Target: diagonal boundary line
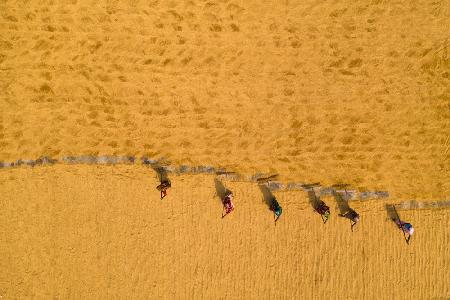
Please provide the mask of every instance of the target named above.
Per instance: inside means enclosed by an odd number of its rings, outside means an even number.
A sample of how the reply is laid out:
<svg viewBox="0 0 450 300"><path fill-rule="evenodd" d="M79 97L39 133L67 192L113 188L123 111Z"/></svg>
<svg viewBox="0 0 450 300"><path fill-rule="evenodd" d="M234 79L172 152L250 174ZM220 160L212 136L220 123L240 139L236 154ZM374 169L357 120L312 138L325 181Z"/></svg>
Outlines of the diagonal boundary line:
<svg viewBox="0 0 450 300"><path fill-rule="evenodd" d="M191 166L185 165L177 166L173 166L163 159L152 159L145 156L139 158L134 156L116 156L106 155L100 156L82 155L80 156L67 156L57 159L44 156L34 160L28 159L21 159L11 162L6 162L0 161L0 169L8 169L26 166L34 167L37 166L51 166L57 164L71 164L106 165L129 164L140 164L150 166L158 166L169 173L173 173L177 175L186 174L213 174L227 180L234 181L241 181L258 183L260 178L274 177L271 174L257 173L251 176L245 176L232 171L228 171L223 168L217 168L210 166ZM364 191L360 192L353 190L347 190L348 200L359 200L384 199L389 197L389 192L385 191ZM294 191L299 190L308 192L311 188L305 187L305 183L298 183L292 182L284 184L283 182L269 180L266 184L271 191ZM333 187L318 186L318 192L320 196L329 196L336 192L343 192Z"/></svg>
<svg viewBox="0 0 450 300"><path fill-rule="evenodd" d="M450 207L450 200L434 201L426 201L408 200L394 205L399 210L410 210L425 209L429 209L446 208Z"/></svg>

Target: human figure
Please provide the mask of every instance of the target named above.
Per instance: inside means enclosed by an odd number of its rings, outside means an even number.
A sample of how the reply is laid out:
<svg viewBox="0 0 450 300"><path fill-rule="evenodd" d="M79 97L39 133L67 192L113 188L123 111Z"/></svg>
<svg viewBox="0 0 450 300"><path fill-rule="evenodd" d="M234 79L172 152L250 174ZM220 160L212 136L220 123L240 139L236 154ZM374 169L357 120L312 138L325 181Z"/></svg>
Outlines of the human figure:
<svg viewBox="0 0 450 300"><path fill-rule="evenodd" d="M167 195L167 189L171 187L171 183L168 177L167 170L167 168L159 162L150 161L147 159L143 159L143 163L147 165L150 165L152 169L156 172L160 183L161 184L156 187L160 192L161 201L164 197L168 196Z"/></svg>
<svg viewBox="0 0 450 300"><path fill-rule="evenodd" d="M275 197L273 197L272 202L270 206L270 210L274 212L275 223L278 220L282 213L282 208Z"/></svg>
<svg viewBox="0 0 450 300"><path fill-rule="evenodd" d="M316 210L321 216L324 223L325 224L328 220L330 216L330 211L329 207L325 204L325 202L319 199L318 200L318 204L316 208L315 208Z"/></svg>
<svg viewBox="0 0 450 300"><path fill-rule="evenodd" d="M340 211L339 216L342 217L349 219L351 223L351 231L353 231L353 227L360 221L360 217L358 213L348 205L348 199L350 199L349 194L346 189L344 189L345 193L343 194L335 190L333 190L333 194L335 198L338 205L339 211ZM348 184L339 184L332 186L335 187L344 187L344 188L348 186Z"/></svg>
<svg viewBox="0 0 450 300"><path fill-rule="evenodd" d="M269 182L266 183L268 184L259 183L258 185L263 195L263 200L271 211L274 213L275 225L282 213L282 208L280 204L278 202L276 198L271 191L269 187Z"/></svg>
<svg viewBox="0 0 450 300"><path fill-rule="evenodd" d="M405 235L406 241L409 245L409 242L414 232L414 227L409 223L401 221L399 218L391 219L397 224L398 228L402 230Z"/></svg>
<svg viewBox="0 0 450 300"><path fill-rule="evenodd" d="M222 200L223 206L224 206L225 214L222 213L222 218L224 218L227 214L231 213L234 209L234 205L232 201L233 199L233 195L231 191L228 191L228 192Z"/></svg>
<svg viewBox="0 0 450 300"><path fill-rule="evenodd" d="M360 217L358 213L354 210L350 208L348 209L350 210L346 210L348 211L342 214L339 214L340 217L344 217L349 219L351 222L351 229L353 232L353 227L360 221Z"/></svg>
<svg viewBox="0 0 450 300"><path fill-rule="evenodd" d="M163 180L160 185L157 186L157 188L160 192L161 200L167 195L167 189L171 187L171 182L168 180Z"/></svg>
<svg viewBox="0 0 450 300"><path fill-rule="evenodd" d="M399 215L394 204L386 204L386 209L389 219L391 219L396 224L398 228L402 230L406 243L409 244L409 242L414 232L414 230L413 226L409 223L405 222L401 220Z"/></svg>
<svg viewBox="0 0 450 300"><path fill-rule="evenodd" d="M308 184L304 184L302 187L308 191L308 195L309 201L314 210L321 215L322 220L324 224L328 221L330 215L330 211L329 207L325 204L325 202L320 199L320 196L317 196L315 191L315 187L320 187L320 183L318 182L316 183Z"/></svg>

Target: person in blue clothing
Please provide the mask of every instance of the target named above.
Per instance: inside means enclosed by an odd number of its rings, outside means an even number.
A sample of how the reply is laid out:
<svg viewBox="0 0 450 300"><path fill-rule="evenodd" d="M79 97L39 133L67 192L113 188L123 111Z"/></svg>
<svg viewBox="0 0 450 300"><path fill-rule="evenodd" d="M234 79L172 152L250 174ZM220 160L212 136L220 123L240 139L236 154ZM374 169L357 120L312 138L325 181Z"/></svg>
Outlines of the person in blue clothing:
<svg viewBox="0 0 450 300"><path fill-rule="evenodd" d="M278 220L282 213L282 208L275 197L272 200L271 207L270 205L270 210L274 212L275 223Z"/></svg>
<svg viewBox="0 0 450 300"><path fill-rule="evenodd" d="M407 235L406 240L406 241L408 244L414 232L414 228L411 223L404 222L399 219L393 219L393 220L402 231Z"/></svg>

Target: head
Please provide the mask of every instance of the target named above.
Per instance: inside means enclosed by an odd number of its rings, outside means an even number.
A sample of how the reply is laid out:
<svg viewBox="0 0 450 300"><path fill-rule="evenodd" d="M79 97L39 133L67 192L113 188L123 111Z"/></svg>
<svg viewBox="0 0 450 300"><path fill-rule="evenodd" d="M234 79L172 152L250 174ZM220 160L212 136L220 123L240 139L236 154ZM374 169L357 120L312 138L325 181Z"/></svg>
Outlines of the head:
<svg viewBox="0 0 450 300"><path fill-rule="evenodd" d="M274 211L275 215L279 217L282 213L282 209L281 206L278 206L278 207L274 209Z"/></svg>
<svg viewBox="0 0 450 300"><path fill-rule="evenodd" d="M409 223L405 223L403 226L403 227L409 235L413 235L414 231L414 230L413 226Z"/></svg>
<svg viewBox="0 0 450 300"><path fill-rule="evenodd" d="M360 219L359 215L357 215L351 220L354 221L356 223L357 223L361 220Z"/></svg>

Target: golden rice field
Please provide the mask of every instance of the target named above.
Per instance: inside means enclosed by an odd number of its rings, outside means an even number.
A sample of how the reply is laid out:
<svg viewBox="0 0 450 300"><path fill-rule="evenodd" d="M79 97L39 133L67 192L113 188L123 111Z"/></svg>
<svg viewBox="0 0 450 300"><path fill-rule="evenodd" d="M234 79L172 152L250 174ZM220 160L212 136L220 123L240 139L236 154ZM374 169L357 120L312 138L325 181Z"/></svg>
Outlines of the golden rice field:
<svg viewBox="0 0 450 300"><path fill-rule="evenodd" d="M429 204L450 201L450 60L448 53L450 34L450 4L446 1L263 1L214 0L210 1L87 1L83 0L39 1L0 1L0 163L0 299L450 299L449 206ZM352 233L348 220L338 217L339 208L333 195L321 197L331 208L331 219L325 226L312 208L305 190L273 190L284 211L276 226L256 182L223 178L223 184L234 192L235 211L222 220L222 205L215 193L214 174L168 173L173 185L165 199L160 201L155 170L139 163L109 165L64 163L64 158L71 157L133 156L162 160L169 166L210 166L236 172L246 179L256 174L278 174L278 182L319 183L326 187L345 182L353 191L388 191L389 198L354 199L348 202L362 217ZM414 225L415 233L409 246L388 216L384 206L412 200L422 203L420 208L401 206L400 216ZM57 165L7 167L9 162L38 159L42 156L58 160Z"/></svg>

